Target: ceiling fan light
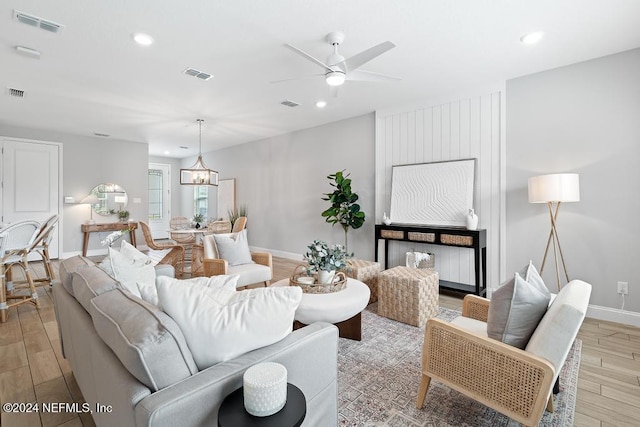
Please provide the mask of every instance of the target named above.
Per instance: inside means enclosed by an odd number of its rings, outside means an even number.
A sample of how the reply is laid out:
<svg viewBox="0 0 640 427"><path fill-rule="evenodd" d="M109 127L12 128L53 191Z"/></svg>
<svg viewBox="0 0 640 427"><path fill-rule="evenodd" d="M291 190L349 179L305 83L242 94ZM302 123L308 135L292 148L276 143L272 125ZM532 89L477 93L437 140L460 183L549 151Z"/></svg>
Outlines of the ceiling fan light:
<svg viewBox="0 0 640 427"><path fill-rule="evenodd" d="M345 75L343 72L337 71L330 71L332 72L328 72L325 76L327 84L331 86L338 86L342 85L345 81Z"/></svg>

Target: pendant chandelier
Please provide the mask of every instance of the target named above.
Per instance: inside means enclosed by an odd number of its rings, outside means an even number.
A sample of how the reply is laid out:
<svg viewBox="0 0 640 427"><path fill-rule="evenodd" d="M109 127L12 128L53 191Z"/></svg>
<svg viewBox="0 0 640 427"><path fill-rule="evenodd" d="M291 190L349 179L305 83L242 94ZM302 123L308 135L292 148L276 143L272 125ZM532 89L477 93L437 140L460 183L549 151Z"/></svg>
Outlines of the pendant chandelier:
<svg viewBox="0 0 640 427"><path fill-rule="evenodd" d="M210 169L205 165L202 159L201 149L202 127L203 119L197 119L199 126L199 154L197 160L194 165L189 168L184 169L180 169L180 185L196 185L198 186L203 185L218 186L218 172Z"/></svg>

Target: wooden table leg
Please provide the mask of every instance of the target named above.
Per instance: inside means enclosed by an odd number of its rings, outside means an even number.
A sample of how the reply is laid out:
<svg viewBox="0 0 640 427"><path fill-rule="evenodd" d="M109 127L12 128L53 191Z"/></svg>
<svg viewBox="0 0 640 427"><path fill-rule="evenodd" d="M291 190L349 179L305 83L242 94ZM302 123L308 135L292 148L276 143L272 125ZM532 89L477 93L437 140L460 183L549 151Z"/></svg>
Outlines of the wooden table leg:
<svg viewBox="0 0 640 427"><path fill-rule="evenodd" d="M84 232L83 245L82 256L86 257L87 253L89 238L90 232L86 231Z"/></svg>

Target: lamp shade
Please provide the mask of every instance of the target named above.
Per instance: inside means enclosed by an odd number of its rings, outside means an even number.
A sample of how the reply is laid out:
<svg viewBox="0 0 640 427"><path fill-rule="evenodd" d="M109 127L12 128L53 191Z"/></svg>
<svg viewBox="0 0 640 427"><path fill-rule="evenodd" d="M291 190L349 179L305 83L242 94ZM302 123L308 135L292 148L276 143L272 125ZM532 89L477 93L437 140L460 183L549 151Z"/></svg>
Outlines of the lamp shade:
<svg viewBox="0 0 640 427"><path fill-rule="evenodd" d="M95 204L99 202L99 200L97 196L94 194L92 193L82 199L80 203L83 204Z"/></svg>
<svg viewBox="0 0 640 427"><path fill-rule="evenodd" d="M528 183L528 197L529 203L567 202L576 202L580 201L579 179L579 174L570 174L554 174L542 175L529 178Z"/></svg>

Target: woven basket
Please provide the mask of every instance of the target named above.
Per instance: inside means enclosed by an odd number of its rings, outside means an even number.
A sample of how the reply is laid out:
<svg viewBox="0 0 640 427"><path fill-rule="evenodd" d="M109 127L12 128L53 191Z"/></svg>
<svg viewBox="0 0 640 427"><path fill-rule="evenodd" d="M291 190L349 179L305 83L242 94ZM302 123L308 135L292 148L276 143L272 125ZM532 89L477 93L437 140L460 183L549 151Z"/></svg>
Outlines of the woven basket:
<svg viewBox="0 0 640 427"><path fill-rule="evenodd" d="M305 277L314 277L316 283L318 278L314 276L308 276L306 272L306 266L302 265L298 265L294 271L290 279L290 286L297 286L301 287L304 293L309 293L316 294L337 292L346 288L347 280L345 273L341 272L337 272L334 276L333 282L329 284L321 284L317 283L309 284L300 282L298 278Z"/></svg>

